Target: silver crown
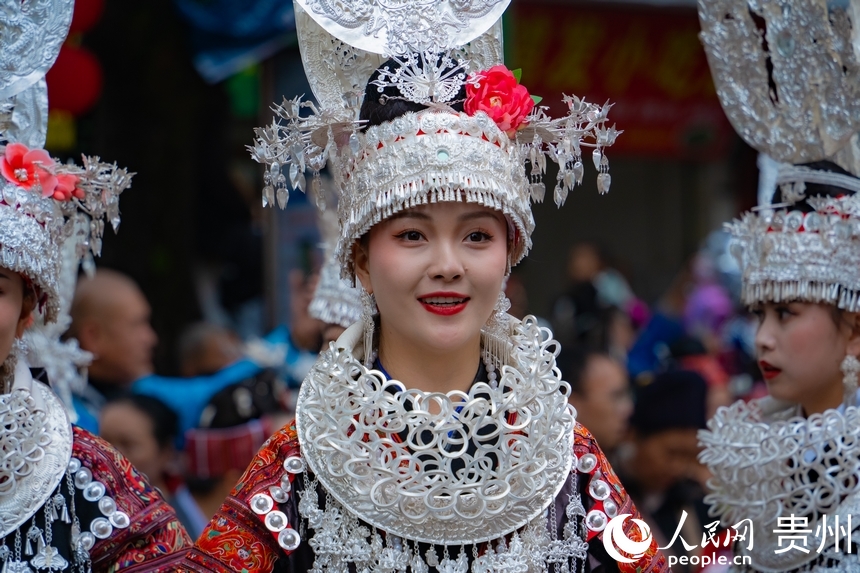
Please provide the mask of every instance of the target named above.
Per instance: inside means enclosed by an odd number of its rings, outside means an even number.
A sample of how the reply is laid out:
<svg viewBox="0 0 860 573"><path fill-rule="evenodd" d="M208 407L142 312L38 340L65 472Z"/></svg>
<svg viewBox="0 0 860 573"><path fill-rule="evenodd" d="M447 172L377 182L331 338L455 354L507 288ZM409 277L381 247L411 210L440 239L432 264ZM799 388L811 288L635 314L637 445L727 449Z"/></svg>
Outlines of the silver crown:
<svg viewBox="0 0 860 573"><path fill-rule="evenodd" d="M287 205L287 172L292 187L306 192L305 168L314 172L310 190L320 205L319 172L328 162L341 196L338 206L341 234L336 250L344 278L352 278L351 245L373 225L400 210L436 201L465 201L478 203L502 211L518 232L511 258L514 265L529 251L534 224L529 200L542 201L545 191L543 180L547 156L560 165L553 199L559 206L584 177L583 148L590 148L598 176L598 190L608 192L611 183L605 149L613 144L619 132L606 124L610 104L598 106L573 97L565 97L569 113L558 119L549 118L545 108L535 107L518 129L503 130L483 111L459 114L446 105L467 82L477 87L485 79L481 73L501 62L501 29L495 7L506 2L481 1L440 3L432 10L455 11L456 17L444 17L436 24L448 32L441 51L404 54L399 44L387 45L374 35L366 42L344 33L332 13L323 18L313 11L323 3L296 1L296 15L300 46L308 78L321 106L295 97L274 108L277 117L269 127L257 129L251 157L266 165L263 205ZM426 111L407 114L363 131L357 118L366 84L381 62L378 53L395 53L401 66L395 70L383 67L374 83L378 90L395 86L403 98L430 106ZM376 23L390 31L406 24L374 1L351 3L344 19L360 5L391 20ZM424 2L402 3L401 9L419 13ZM466 35L456 22L473 21Z"/></svg>
<svg viewBox="0 0 860 573"><path fill-rule="evenodd" d="M799 0L699 0L701 35L723 108L737 131L749 145L783 163L770 170L761 211L748 213L727 226L734 238L730 249L738 259L743 273L742 299L746 304L798 300L827 303L853 311L860 309L860 212L857 198L850 194L860 191L860 180L853 177L791 164L830 160L857 175L860 168L860 148L857 144L860 127L860 35L852 22L860 13L856 2L847 5ZM839 199L808 199L807 184L828 185L844 189L847 196ZM780 187L783 204L769 205L772 186ZM805 200L815 208L806 214L793 205Z"/></svg>

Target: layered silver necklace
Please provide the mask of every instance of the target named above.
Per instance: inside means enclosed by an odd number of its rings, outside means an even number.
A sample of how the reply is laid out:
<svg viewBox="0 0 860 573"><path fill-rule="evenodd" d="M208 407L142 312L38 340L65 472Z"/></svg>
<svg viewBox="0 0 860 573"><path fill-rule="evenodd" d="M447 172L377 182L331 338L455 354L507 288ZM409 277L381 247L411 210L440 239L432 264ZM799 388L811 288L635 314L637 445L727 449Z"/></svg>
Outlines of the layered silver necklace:
<svg viewBox="0 0 860 573"><path fill-rule="evenodd" d="M26 362L19 360L16 365L10 391L0 394L0 513L0 572L5 573L32 573L36 571L71 571L86 573L91 570L90 551L97 541L109 537L115 529L124 529L130 525L130 517L119 509L103 483L73 455L73 433L64 406L49 387L33 380ZM100 515L82 524L76 507L76 495L97 506ZM56 538L60 528L68 529L68 547L61 547Z"/></svg>
<svg viewBox="0 0 860 573"><path fill-rule="evenodd" d="M711 514L721 518L723 525L730 526L747 519L752 520L754 537L751 549L746 541L739 545L739 550L752 558L753 570L771 572L855 572L860 570L860 561L857 554L860 536L860 409L854 406L813 415L807 418L800 417L796 406L787 406L768 397L748 403L738 402L727 408L721 408L699 436L704 449L699 458L713 473L705 501L711 505ZM797 517L809 533L808 553L794 549L786 551L788 531L784 519ZM840 528L846 528L848 515L852 518L851 527L841 532L839 544L833 534L836 515L841 517ZM845 549L847 536L852 537L853 553L848 554ZM827 537L819 552L819 533Z"/></svg>
<svg viewBox="0 0 860 573"><path fill-rule="evenodd" d="M523 322L511 321L510 351L494 382L475 382L468 392L426 393L387 379L381 372L367 369L355 356L363 356L361 324L351 327L320 359L303 384L298 402L297 427L302 455L284 461L285 472L279 486L250 498L251 509L260 514L283 548L291 552L306 538L314 553L313 573L436 571L447 573L488 572L567 571L586 560L585 510L575 487L574 412L567 404L568 388L555 365L556 341L529 316ZM286 516L275 506L297 493L301 523L298 531L288 525ZM555 500L566 484L565 527L559 528ZM289 491L301 482L304 491Z"/></svg>

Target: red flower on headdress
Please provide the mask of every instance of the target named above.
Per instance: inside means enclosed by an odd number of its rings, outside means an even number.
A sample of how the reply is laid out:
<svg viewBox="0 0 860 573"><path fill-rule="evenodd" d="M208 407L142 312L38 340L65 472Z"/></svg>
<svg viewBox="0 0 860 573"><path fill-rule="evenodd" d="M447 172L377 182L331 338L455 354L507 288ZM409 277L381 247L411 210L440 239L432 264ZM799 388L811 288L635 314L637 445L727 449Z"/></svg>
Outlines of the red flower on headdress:
<svg viewBox="0 0 860 573"><path fill-rule="evenodd" d="M0 173L9 181L18 186L29 190L35 185L40 185L43 197L52 196L57 185L57 179L50 170L54 166L54 162L46 151L41 149L31 150L25 145L20 143L13 143L6 146L4 156L0 158Z"/></svg>
<svg viewBox="0 0 860 573"><path fill-rule="evenodd" d="M503 65L496 65L484 71L473 73L466 85L466 99L464 105L464 109L467 114L472 115L478 111L483 111L494 121L501 130L506 132L509 137L514 137L517 130L525 125L525 119L533 109L535 104L527 89L520 84L513 72Z"/></svg>
<svg viewBox="0 0 860 573"><path fill-rule="evenodd" d="M61 201L69 201L73 196L79 199L83 199L84 195L84 191L77 187L79 179L77 176L70 174L59 174L56 176L57 180L57 184L53 195L53 199Z"/></svg>

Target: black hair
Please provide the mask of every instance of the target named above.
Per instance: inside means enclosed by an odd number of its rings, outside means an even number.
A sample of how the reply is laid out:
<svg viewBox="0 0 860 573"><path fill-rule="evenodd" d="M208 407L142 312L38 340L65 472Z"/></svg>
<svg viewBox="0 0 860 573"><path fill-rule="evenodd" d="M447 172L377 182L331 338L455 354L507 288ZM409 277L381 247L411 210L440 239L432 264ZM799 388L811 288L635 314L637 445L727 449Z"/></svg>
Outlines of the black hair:
<svg viewBox="0 0 860 573"><path fill-rule="evenodd" d="M702 429L706 427L706 419L707 383L701 375L694 371L678 369L659 373L648 384L637 386L634 390L634 410L629 423L639 436L645 437L673 429Z"/></svg>
<svg viewBox="0 0 860 573"><path fill-rule="evenodd" d="M396 87L387 86L380 92L378 86L371 82L380 79L382 69L393 72L401 67L400 63L394 59L389 59L380 66L371 76L365 89L364 99L360 110L359 119L367 122L364 128L390 121L409 112L416 112L429 108L426 105L403 99L402 95ZM449 104L452 109L459 112L463 112L463 101L466 97L465 84L460 87L459 92ZM423 68L424 58L416 54L416 62L419 68ZM445 72L450 71L454 68L446 68ZM458 65L454 61L454 66Z"/></svg>
<svg viewBox="0 0 860 573"><path fill-rule="evenodd" d="M160 449L164 449L172 445L179 431L179 421L176 413L162 401L154 397L140 394L124 394L108 401L107 404L128 404L147 416L152 422L153 434Z"/></svg>
<svg viewBox="0 0 860 573"><path fill-rule="evenodd" d="M570 386L572 394L584 395L586 392L584 385L585 373L591 360L595 358L602 357L609 360L613 360L609 354L594 348L580 345L573 344L562 348L556 360L556 363L561 373L562 377Z"/></svg>
<svg viewBox="0 0 860 573"><path fill-rule="evenodd" d="M805 194L807 198L814 197L837 197L853 193L843 188L832 185L813 183L805 183L806 190ZM798 165L819 171L829 172L856 178L855 176L838 165L830 161L825 160L801 164ZM805 200L803 200L792 207L805 213L813 211L812 206ZM782 191L779 186L775 191L773 197L773 203L783 203Z"/></svg>
<svg viewBox="0 0 860 573"><path fill-rule="evenodd" d="M284 384L277 376L276 370L267 369L254 376L232 385L226 387L212 397L201 415L198 427L208 429L228 428L244 424L268 414L281 410L281 395Z"/></svg>

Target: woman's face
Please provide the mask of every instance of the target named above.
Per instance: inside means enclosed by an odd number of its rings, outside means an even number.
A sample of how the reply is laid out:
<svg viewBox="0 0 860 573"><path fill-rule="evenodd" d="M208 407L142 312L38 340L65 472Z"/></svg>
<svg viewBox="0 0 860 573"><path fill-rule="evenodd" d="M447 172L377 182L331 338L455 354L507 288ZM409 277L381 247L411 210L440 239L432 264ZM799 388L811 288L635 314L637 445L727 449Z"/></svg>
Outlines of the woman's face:
<svg viewBox="0 0 860 573"><path fill-rule="evenodd" d="M841 404L843 395L840 365L847 353L857 355L860 351L860 345L852 321L856 321L857 315L845 312L837 323L832 305L797 302L787 303L767 303L754 310L759 319L759 327L755 339L758 361L770 394L775 398L801 404L808 414L823 411L828 408L834 408Z"/></svg>
<svg viewBox="0 0 860 573"><path fill-rule="evenodd" d="M26 326L32 310L32 304L25 304L25 282L19 274L0 267L0 364L6 359L10 352L15 338L22 336Z"/></svg>
<svg viewBox="0 0 860 573"><path fill-rule="evenodd" d="M160 448L154 432L154 423L150 417L130 403L124 402L106 404L99 413L99 435L112 445L132 463L138 470L146 475L154 485L159 486L170 462L172 452Z"/></svg>
<svg viewBox="0 0 860 573"><path fill-rule="evenodd" d="M399 341L421 348L441 352L459 348L464 344L475 340L490 316L498 299L507 266L507 223L502 213L482 206L460 202L443 202L405 210L373 227L366 243L356 248L356 272L364 288L375 295L380 315L382 336L397 336Z"/></svg>

